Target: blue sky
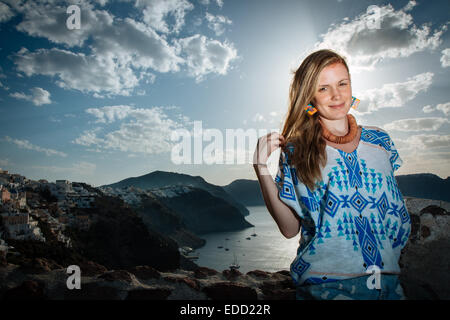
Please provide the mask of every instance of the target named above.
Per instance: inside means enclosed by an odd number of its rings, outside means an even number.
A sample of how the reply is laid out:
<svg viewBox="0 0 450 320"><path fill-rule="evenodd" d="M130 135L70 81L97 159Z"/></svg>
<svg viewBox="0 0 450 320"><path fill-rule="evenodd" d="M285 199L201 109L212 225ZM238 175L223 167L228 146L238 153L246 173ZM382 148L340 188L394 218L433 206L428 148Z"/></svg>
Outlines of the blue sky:
<svg viewBox="0 0 450 320"><path fill-rule="evenodd" d="M170 140L172 132L183 129L192 132L194 121L201 121L203 129L216 129L224 134L227 129L253 130L258 132L279 130L288 107L288 90L292 73L308 53L320 48L331 48L348 58L352 78L353 94L362 100L358 110L352 112L360 124L383 127L391 135L404 162L398 174L429 172L444 178L450 175L450 93L449 74L450 68L449 1L382 1L318 0L314 1L236 0L144 0L14 1L0 1L0 168L35 179L82 181L97 186L159 170L198 175L215 184L224 185L241 178L256 179L251 164L174 164L170 154L176 142ZM73 3L81 9L80 29L67 29L67 8ZM250 162L255 146L250 144L235 152L247 155Z"/></svg>

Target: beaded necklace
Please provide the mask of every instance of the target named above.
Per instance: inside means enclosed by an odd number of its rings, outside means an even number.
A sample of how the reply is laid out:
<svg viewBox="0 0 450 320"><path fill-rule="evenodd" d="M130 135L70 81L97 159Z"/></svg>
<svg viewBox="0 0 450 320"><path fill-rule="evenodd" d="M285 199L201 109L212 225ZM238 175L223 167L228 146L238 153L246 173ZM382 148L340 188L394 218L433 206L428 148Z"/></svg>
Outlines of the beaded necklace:
<svg viewBox="0 0 450 320"><path fill-rule="evenodd" d="M347 116L349 127L348 133L344 136L337 136L331 133L322 122L319 118L319 121L322 127L322 134L325 139L334 143L340 144L344 144L350 142L356 137L358 130L358 128L356 120L353 115L349 114L347 114Z"/></svg>

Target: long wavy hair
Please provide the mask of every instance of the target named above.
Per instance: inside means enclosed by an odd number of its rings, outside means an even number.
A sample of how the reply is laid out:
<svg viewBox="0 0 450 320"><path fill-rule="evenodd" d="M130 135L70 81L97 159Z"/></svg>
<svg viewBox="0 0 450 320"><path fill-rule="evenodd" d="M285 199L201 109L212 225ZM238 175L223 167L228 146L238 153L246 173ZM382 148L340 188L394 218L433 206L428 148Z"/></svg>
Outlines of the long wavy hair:
<svg viewBox="0 0 450 320"><path fill-rule="evenodd" d="M297 178L311 190L315 189L316 182L322 180L322 170L325 166L327 161L325 140L322 137L322 131L317 112L312 116L308 115L304 108L310 103L314 105L312 101L315 95L318 84L319 73L326 67L335 63L342 63L349 72L349 69L344 57L328 49L325 49L314 52L304 59L299 68L294 73L290 87L289 96L289 107L281 134L285 137L287 143L293 143L294 147L294 152L291 158L291 164L296 168Z"/></svg>

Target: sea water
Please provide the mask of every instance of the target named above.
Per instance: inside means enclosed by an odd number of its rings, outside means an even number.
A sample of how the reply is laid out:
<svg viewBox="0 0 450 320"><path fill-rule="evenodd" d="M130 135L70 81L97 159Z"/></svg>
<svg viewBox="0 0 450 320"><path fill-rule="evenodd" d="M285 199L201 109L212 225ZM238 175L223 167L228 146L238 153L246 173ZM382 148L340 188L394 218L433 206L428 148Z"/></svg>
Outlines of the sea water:
<svg viewBox="0 0 450 320"><path fill-rule="evenodd" d="M206 240L206 245L196 250L193 254L200 258L194 262L199 266L203 266L214 269L220 272L226 269L233 263L235 257L240 266L239 271L243 273L256 269L270 272L274 272L282 270L289 270L290 265L295 257L300 235L299 234L293 238L287 239L282 235L273 219L265 206L251 206L247 207L250 213L245 219L255 226L238 231L230 232L210 233L199 236ZM255 232L256 236L252 236Z"/></svg>

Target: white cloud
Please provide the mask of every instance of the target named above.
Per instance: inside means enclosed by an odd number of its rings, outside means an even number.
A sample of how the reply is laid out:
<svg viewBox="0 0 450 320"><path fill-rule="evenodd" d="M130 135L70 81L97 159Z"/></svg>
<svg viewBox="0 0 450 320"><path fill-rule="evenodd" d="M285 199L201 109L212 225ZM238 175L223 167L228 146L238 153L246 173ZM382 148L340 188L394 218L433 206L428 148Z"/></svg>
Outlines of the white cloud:
<svg viewBox="0 0 450 320"><path fill-rule="evenodd" d="M434 149L450 148L450 135L419 134L421 135L414 135L402 140L400 139L396 140L396 148L400 149L423 153L432 150L437 151Z"/></svg>
<svg viewBox="0 0 450 320"><path fill-rule="evenodd" d="M83 132L81 136L74 140L73 143L90 147L95 147L105 150L116 150L124 152L155 154L170 152L172 147L171 136L172 131L182 127L186 123L178 122L168 118L161 107L145 108L138 108L127 106L107 106L100 108L90 108L85 111L93 116L97 119L96 123L110 123L121 120L119 129L102 134L106 129L99 127Z"/></svg>
<svg viewBox="0 0 450 320"><path fill-rule="evenodd" d="M101 131L102 130L101 126L93 129L84 131L81 136L80 136L73 141L71 142L77 144L84 146L88 146L95 145L93 146L99 145L103 143L103 139L97 137L97 132Z"/></svg>
<svg viewBox="0 0 450 320"><path fill-rule="evenodd" d="M423 110L424 113L429 113L438 110L442 112L447 116L450 114L450 102L446 102L448 103L439 104L435 107L433 107L430 105L425 106L422 110Z"/></svg>
<svg viewBox="0 0 450 320"><path fill-rule="evenodd" d="M105 4L110 0L95 0L93 1L99 4L99 5L103 7L104 5L105 7Z"/></svg>
<svg viewBox="0 0 450 320"><path fill-rule="evenodd" d="M179 32L184 24L184 19L186 12L191 10L195 7L191 3L185 0L136 0L135 6L141 10L143 10L143 20L152 28L163 33L175 32ZM175 22L172 28L167 24L167 16L171 16Z"/></svg>
<svg viewBox="0 0 450 320"><path fill-rule="evenodd" d="M11 9L7 4L0 2L0 23L6 22L12 18L15 14L13 13Z"/></svg>
<svg viewBox="0 0 450 320"><path fill-rule="evenodd" d="M395 143L400 155L404 161L404 164L400 170L406 173L429 173L429 172L437 174L444 178L449 177L450 167L450 163L448 160L450 156L450 135L422 134L417 135L412 135L405 139L395 139Z"/></svg>
<svg viewBox="0 0 450 320"><path fill-rule="evenodd" d="M156 71L161 72L179 71L179 64L185 62L177 54L174 48L166 41L164 37L159 36L155 31L143 23L135 21L129 18L122 20L116 20L113 28L108 28L97 34L94 37L95 44L92 46L94 54L104 59L110 56L118 60L116 65L125 65L145 69L150 68Z"/></svg>
<svg viewBox="0 0 450 320"><path fill-rule="evenodd" d="M442 42L441 37L446 28L446 24L433 32L428 23L418 26L414 25L412 15L407 12L416 5L415 1L410 1L404 8L396 11L390 4L381 7L375 6L369 6L367 12L361 14L349 21L345 21L338 25L332 25L326 34L322 35L322 41L316 44L316 49L331 48L344 55L348 58L351 69L356 72L364 70L373 70L377 63L386 58L392 58L407 57L417 52L436 49Z"/></svg>
<svg viewBox="0 0 450 320"><path fill-rule="evenodd" d="M259 113L257 113L253 116L252 121L255 122L262 122L266 121L265 117L261 114Z"/></svg>
<svg viewBox="0 0 450 320"><path fill-rule="evenodd" d="M219 15L215 16L207 12L205 17L208 22L208 27L215 32L216 35L218 36L224 33L225 31L225 25L231 25L232 21L226 17L221 15Z"/></svg>
<svg viewBox="0 0 450 320"><path fill-rule="evenodd" d="M442 67L444 67L445 68L450 66L450 48L447 48L442 51L442 55L440 60Z"/></svg>
<svg viewBox="0 0 450 320"><path fill-rule="evenodd" d="M44 75L57 77L56 84L61 87L67 89L75 89L84 92L88 92L124 95L130 95L133 89L138 85L139 81L130 66L118 65L113 56L87 56L82 53L74 53L66 50L56 49L39 49L34 52L30 52L23 47L14 57L14 61L19 71L24 73L28 76L37 75Z"/></svg>
<svg viewBox="0 0 450 320"><path fill-rule="evenodd" d="M50 104L51 102L50 97L50 93L44 89L37 87L35 87L30 90L31 91L31 95L27 95L23 93L15 92L16 93L11 93L10 96L14 97L14 98L26 100L32 102L35 106L40 106L44 104Z"/></svg>
<svg viewBox="0 0 450 320"><path fill-rule="evenodd" d="M116 106L107 106L100 108L91 108L84 110L88 113L94 115L97 119L96 123L111 123L117 120L122 120L128 116L132 110L132 107L125 105L120 105Z"/></svg>
<svg viewBox="0 0 450 320"><path fill-rule="evenodd" d="M214 2L218 5L216 6L222 7L223 5L223 0L214 0ZM210 0L199 0L200 3L204 5L208 5L210 4Z"/></svg>
<svg viewBox="0 0 450 320"><path fill-rule="evenodd" d="M63 6L55 3L35 2L17 2L10 0L11 6L22 15L23 19L17 26L18 30L33 36L46 38L50 41L70 48L90 45L81 52L66 48L37 49L31 52L23 48L13 56L17 69L28 76L37 75L47 75L55 78L58 86L67 89L73 89L92 94L100 98L108 97L112 95L131 95L141 83L154 83L156 75L149 70L162 73L183 71L187 70L188 74L198 80L210 73L226 74L230 61L237 55L232 43L203 39L195 41L173 37L168 41L166 33L178 32L183 25L186 12L192 9L192 5L185 0L166 0L136 1L135 6L142 10L142 22L127 18L116 17L104 10L95 9L93 4L83 0L79 0L83 10L82 26L80 30L69 30L64 26L67 15ZM156 31L164 33L160 36ZM135 92L142 94L143 90Z"/></svg>
<svg viewBox="0 0 450 320"><path fill-rule="evenodd" d="M392 107L402 107L405 103L414 99L419 93L424 92L431 86L433 75L433 73L427 72L409 78L404 82L385 84L382 88L378 88L367 90L361 95L361 102L355 112L358 113L371 113L381 108Z"/></svg>
<svg viewBox="0 0 450 320"><path fill-rule="evenodd" d="M450 168L450 163L448 160L450 157L450 151L439 151L431 152L425 149L417 149L416 152L408 156L402 155L404 162L400 172L407 174L418 173L432 173L438 175L445 180L449 176Z"/></svg>
<svg viewBox="0 0 450 320"><path fill-rule="evenodd" d="M407 131L411 132L416 131L435 131L439 129L442 125L450 123L449 120L444 118L431 117L429 118L425 118L403 119L394 121L390 123L384 125L384 129L389 131L390 130Z"/></svg>
<svg viewBox="0 0 450 320"><path fill-rule="evenodd" d="M422 110L424 113L429 113L434 111L434 108L430 105L426 105L428 106L424 106Z"/></svg>
<svg viewBox="0 0 450 320"><path fill-rule="evenodd" d="M436 107L436 109L442 111L446 116L450 114L450 102L446 102L448 103L438 104Z"/></svg>
<svg viewBox="0 0 450 320"><path fill-rule="evenodd" d="M16 26L17 30L27 33L31 36L48 38L51 42L65 44L70 47L75 46L82 46L90 35L100 32L104 27L112 24L113 16L103 10L95 10L92 4L85 0L79 0L78 4L81 8L81 29L69 30L66 26L66 21L68 17L66 12L68 4L64 4L53 1L24 1L8 0L9 5L17 12L23 16L22 21Z"/></svg>
<svg viewBox="0 0 450 320"><path fill-rule="evenodd" d="M177 44L183 52L188 68L188 72L195 77L197 81L202 81L205 75L212 73L217 73L223 75L227 74L231 61L237 58L237 52L232 43L218 41L209 39L202 35L196 34L196 35L186 38L178 40Z"/></svg>
<svg viewBox="0 0 450 320"><path fill-rule="evenodd" d="M45 153L47 156L51 156L55 155L63 157L67 157L67 154L63 152L57 151L52 149L44 148L32 144L27 140L14 139L8 136L5 136L3 140L7 141L8 142L13 143L22 149L32 150Z"/></svg>

